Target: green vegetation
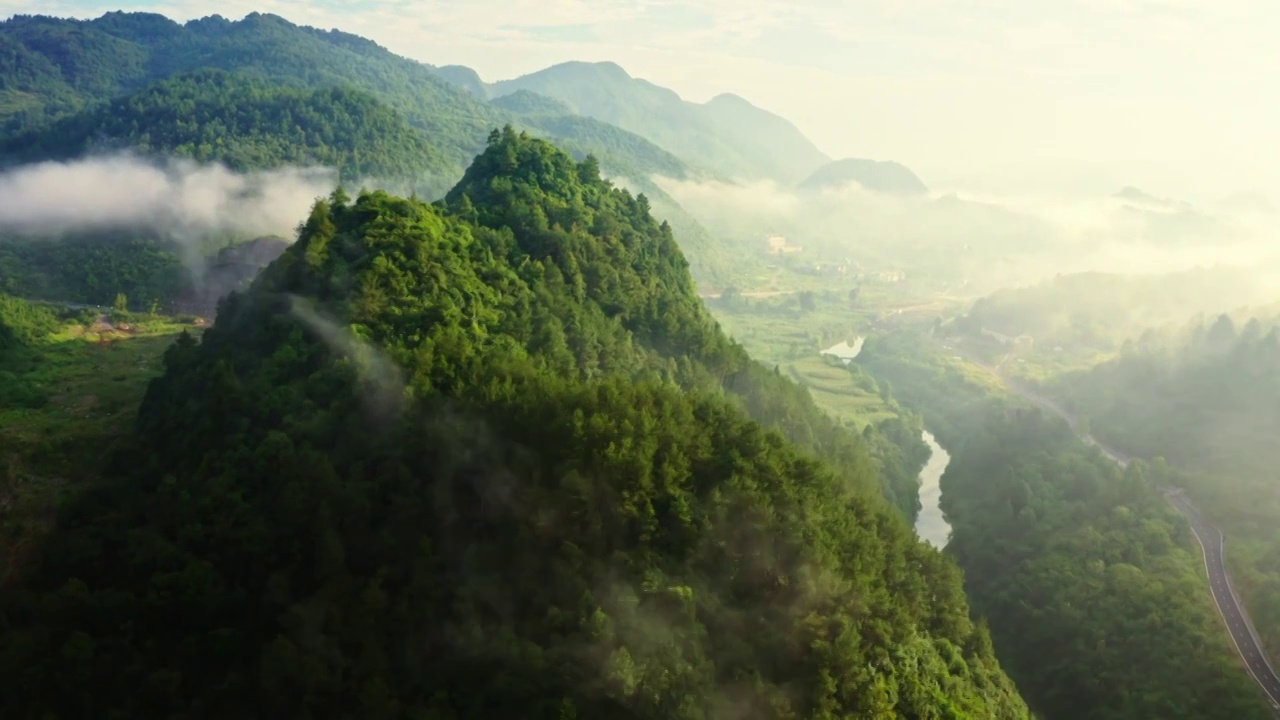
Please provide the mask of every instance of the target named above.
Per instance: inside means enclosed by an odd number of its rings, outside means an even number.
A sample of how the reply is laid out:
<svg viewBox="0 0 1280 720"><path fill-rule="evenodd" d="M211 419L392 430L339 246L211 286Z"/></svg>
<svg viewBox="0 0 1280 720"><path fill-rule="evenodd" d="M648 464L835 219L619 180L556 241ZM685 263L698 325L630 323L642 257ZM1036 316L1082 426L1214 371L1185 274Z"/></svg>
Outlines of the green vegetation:
<svg viewBox="0 0 1280 720"><path fill-rule="evenodd" d="M0 240L0 292L28 298L107 306L121 293L132 299L134 309L146 308L155 300L167 305L190 284L190 275L181 263L178 245L141 233L114 232L71 233L55 238L19 239Z"/></svg>
<svg viewBox="0 0 1280 720"><path fill-rule="evenodd" d="M856 362L883 385L887 386L901 403L927 416L929 428L943 446L950 448L959 446L968 434L973 419L984 417L996 411L1007 402L1018 402L1009 397L999 379L983 368L952 354L926 331L905 330L867 338Z"/></svg>
<svg viewBox="0 0 1280 720"><path fill-rule="evenodd" d="M1000 290L977 300L967 315L956 319L954 333L988 345L993 353L1001 355L1012 351L1019 361L1005 365L1004 372L1042 382L1065 372L1088 368L1115 357L1128 339L1150 328L1205 312L1222 312L1266 297L1266 290L1244 268L1212 267L1165 274L1128 275L1093 272L1061 275L1032 286ZM989 330L1008 337L1026 336L1027 341L1015 348L1003 347L981 334Z"/></svg>
<svg viewBox="0 0 1280 720"><path fill-rule="evenodd" d="M1061 420L1034 410L1000 414L982 424L955 452L941 482L943 508L953 528L948 550L964 568L967 592L977 612L989 619L996 653L1034 709L1046 718L1270 718L1263 694L1242 669L1206 589L1202 561L1188 527L1154 485L1163 481L1135 463L1125 472L1098 451L1081 443Z"/></svg>
<svg viewBox="0 0 1280 720"><path fill-rule="evenodd" d="M1034 710L1049 718L1268 717L1263 699L1239 663L1213 607L1199 554L1186 524L1162 497L1155 483L1170 481L1167 467L1145 468L1135 463L1126 472L1075 437L1065 423L1028 407L1019 397L1009 397L989 370L952 356L925 332L901 332L868 340L857 362L891 385L898 400L926 414L930 427L952 455L941 481L942 508L953 530L947 549L965 571L966 590L977 613L988 620L996 653Z"/></svg>
<svg viewBox="0 0 1280 720"><path fill-rule="evenodd" d="M182 329L167 319L117 312L102 320L96 312L61 310L0 295L0 589L16 579L19 566L52 524L58 506L99 475L101 459L129 430L148 381L158 374L162 352Z"/></svg>
<svg viewBox="0 0 1280 720"><path fill-rule="evenodd" d="M689 161L725 178L771 178L790 186L829 159L789 122L734 96L722 95L702 105L682 100L672 91L629 76L622 68L612 63L567 62L520 77L495 83L484 89L489 96L499 97L523 91L557 100L581 115L597 119L639 135Z"/></svg>
<svg viewBox="0 0 1280 720"><path fill-rule="evenodd" d="M623 172L662 172L680 178L686 173L682 162L639 136L591 119L547 115L544 108L526 115L483 100L439 76L432 67L394 54L368 40L347 33L296 26L275 15L253 13L234 23L217 15L181 24L155 14L112 12L91 21L20 15L0 23L0 37L10 52L12 72L0 73L0 89L17 109L0 128L8 136L48 132L50 122L88 109L72 128L91 127L92 118L124 110L130 121L113 125L113 137L136 138L147 135L153 122L160 123L150 141L159 147L191 145L191 154L233 158L242 162L289 159L306 149L311 156L384 170L442 170L454 178L483 145L489 129L508 121L597 155L605 165ZM201 148L204 143L214 144L219 132L232 136L243 149ZM217 80L210 70L231 73L238 79ZM208 111L208 117L181 117L191 110ZM352 158L349 145L372 155ZM415 136L404 132L403 122L418 132ZM240 78L254 78L256 84L244 85ZM145 89L168 78L175 82Z"/></svg>
<svg viewBox="0 0 1280 720"><path fill-rule="evenodd" d="M816 405L842 424L862 434L880 471L885 497L913 523L919 510L919 473L929 459L928 447L921 438L922 418L897 404L887 388L856 364L845 364L838 358L818 354L829 346L854 339L877 312L857 306L858 290L847 293L806 291L757 299L747 298L732 287L707 303L729 334L756 358L805 387Z"/></svg>
<svg viewBox="0 0 1280 720"><path fill-rule="evenodd" d="M93 148L126 147L151 155L184 157L203 162L220 162L237 171L316 163L338 169L344 181L353 182L373 177L421 180L425 176L451 174L451 165L396 113L367 93L344 87L308 90L270 84L216 70L203 70L169 79L134 94L99 105L42 129L17 136L0 147L0 152L21 159L66 159L80 156Z"/></svg>
<svg viewBox="0 0 1280 720"><path fill-rule="evenodd" d="M1280 360L1280 334L1275 317L1253 318L1239 325L1225 314L1211 321L1197 319L1183 326L1147 331L1115 360L1088 371L1061 378L1046 389L1073 411L1090 418L1091 432L1112 446L1140 457L1161 457L1187 476L1180 482L1227 537L1226 551L1233 578L1271 655L1280 653L1280 541L1274 531L1280 519L1280 499L1276 492L1275 472L1280 460L1275 431L1280 425L1280 387L1275 370Z"/></svg>
<svg viewBox="0 0 1280 720"><path fill-rule="evenodd" d="M0 351L8 351L31 345L53 332L57 324L56 316L48 308L28 303L16 298L0 294Z"/></svg>
<svg viewBox="0 0 1280 720"><path fill-rule="evenodd" d="M318 202L294 243L245 294L234 294L200 342L184 334L164 355L165 373L148 388L130 445L111 455L108 476L70 506L31 563L23 588L0 599L0 670L9 680L0 707L6 716L112 717L606 717L699 718L747 714L777 717L1026 718L1028 712L995 662L985 630L970 621L955 565L921 542L882 500L868 448L817 411L803 389L753 362L721 333L701 306L669 228L650 217L646 199L611 188L593 166L510 130L499 132L445 201L433 206L376 192Z"/></svg>

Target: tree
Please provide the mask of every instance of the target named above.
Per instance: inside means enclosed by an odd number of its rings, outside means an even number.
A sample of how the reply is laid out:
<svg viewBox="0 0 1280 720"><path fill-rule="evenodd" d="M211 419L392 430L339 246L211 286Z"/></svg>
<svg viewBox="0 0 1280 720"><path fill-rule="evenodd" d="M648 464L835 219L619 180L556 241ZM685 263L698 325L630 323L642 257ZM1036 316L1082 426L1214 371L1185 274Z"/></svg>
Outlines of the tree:
<svg viewBox="0 0 1280 720"><path fill-rule="evenodd" d="M799 294L798 298L799 306L802 312L813 312L816 308L816 300L813 291L804 291Z"/></svg>
<svg viewBox="0 0 1280 720"><path fill-rule="evenodd" d="M128 300L125 293L117 293L113 307L116 312L121 313L127 312L128 308Z"/></svg>

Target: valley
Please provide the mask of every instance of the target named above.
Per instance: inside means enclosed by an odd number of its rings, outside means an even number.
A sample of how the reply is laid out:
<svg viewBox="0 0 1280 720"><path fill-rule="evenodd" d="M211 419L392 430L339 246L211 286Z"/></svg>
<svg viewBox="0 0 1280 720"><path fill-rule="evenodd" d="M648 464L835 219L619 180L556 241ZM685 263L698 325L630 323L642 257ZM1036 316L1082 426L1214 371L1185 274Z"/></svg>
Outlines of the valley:
<svg viewBox="0 0 1280 720"><path fill-rule="evenodd" d="M756 718L1263 719L1280 712L1280 580L1275 432L1280 432L1280 256L1271 245L1278 214L1265 200L1192 204L1136 189L1039 198L944 187L900 161L826 153L796 124L725 89L698 103L610 62L563 62L500 80L399 55L366 38L262 13L176 22L156 13L110 12L87 20L15 14L0 25L0 252L0 671L13 689L0 697L3 717Z"/></svg>

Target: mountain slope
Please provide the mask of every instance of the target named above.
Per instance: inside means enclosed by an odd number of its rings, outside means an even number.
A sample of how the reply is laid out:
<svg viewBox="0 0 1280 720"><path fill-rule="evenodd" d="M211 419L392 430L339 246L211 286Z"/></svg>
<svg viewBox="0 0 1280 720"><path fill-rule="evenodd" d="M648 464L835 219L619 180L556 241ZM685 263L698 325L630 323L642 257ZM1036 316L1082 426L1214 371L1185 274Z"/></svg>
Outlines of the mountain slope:
<svg viewBox="0 0 1280 720"><path fill-rule="evenodd" d="M275 15L252 13L234 23L217 15L180 24L156 14L111 12L91 21L19 15L0 24L0 42L10 60L0 67L0 127L10 135L26 132L28 137L47 130L50 122L91 106L137 92L158 81L214 68L259 80L264 87L281 85L314 90L342 89L369 94L402 115L456 177L483 144L491 128L509 123L535 130L584 152L593 152L617 172L686 174L684 164L636 135L592 121L539 118L537 122L478 97L439 76L441 70L394 54L371 41L348 33L297 26Z"/></svg>
<svg viewBox="0 0 1280 720"><path fill-rule="evenodd" d="M651 218L645 200L610 188L592 166L510 130L496 134L447 200L434 206L377 193L317 202L294 244L242 295L234 296L201 341L179 340L140 411L134 449L114 458L115 481L68 511L24 594L4 598L0 621L0 669L13 683L0 700L5 716L434 717L953 717L1026 718L1027 711L994 661L985 631L969 621L956 569L879 503L851 490L875 479L834 473L799 447L745 417L743 406L778 407L782 428L809 414L777 391L786 381L747 373L748 359L717 330L699 303L669 231Z"/></svg>
<svg viewBox="0 0 1280 720"><path fill-rule="evenodd" d="M798 186L804 190L836 189L854 183L864 189L893 195L912 196L927 194L928 188L910 169L897 162L850 158L828 163L815 171Z"/></svg>
<svg viewBox="0 0 1280 720"><path fill-rule="evenodd" d="M489 94L495 98L525 90L560 100L582 115L594 117L640 135L683 158L722 175L750 178L770 177L792 185L828 159L789 122L735 97L722 96L703 106L683 100L673 91L630 76L615 63L568 62L514 79L497 82L488 87Z"/></svg>
<svg viewBox="0 0 1280 720"><path fill-rule="evenodd" d="M180 25L162 16L143 13L108 13L95 20L79 20L18 16L0 24L0 35L20 43L42 63L43 72L16 79L13 90L35 94L71 94L79 107L137 90L159 79L206 68L245 72L265 80L315 88L350 84L372 93L405 114L410 123L436 138L452 163L463 164L482 143L489 128L503 120L490 106L438 77L420 63L394 55L370 41L344 33L296 26L277 16L253 13L234 23L216 15ZM60 109L47 106L21 118L29 124Z"/></svg>
<svg viewBox="0 0 1280 720"><path fill-rule="evenodd" d="M141 91L76 114L38 131L32 131L0 144L0 153L21 160L70 159L100 149L127 148L164 156L176 155L204 162L218 161L240 171L294 164L320 164L337 168L348 183L372 176L419 179L423 176L449 174L451 165L395 112L367 93L347 88L305 90L270 84L217 70L203 70L162 81Z"/></svg>
<svg viewBox="0 0 1280 720"><path fill-rule="evenodd" d="M829 161L829 157L822 152L789 121L759 108L737 95L727 93L716 96L701 106L703 114L711 118L720 133L743 152L748 152L765 176L785 181L789 178L796 179Z"/></svg>

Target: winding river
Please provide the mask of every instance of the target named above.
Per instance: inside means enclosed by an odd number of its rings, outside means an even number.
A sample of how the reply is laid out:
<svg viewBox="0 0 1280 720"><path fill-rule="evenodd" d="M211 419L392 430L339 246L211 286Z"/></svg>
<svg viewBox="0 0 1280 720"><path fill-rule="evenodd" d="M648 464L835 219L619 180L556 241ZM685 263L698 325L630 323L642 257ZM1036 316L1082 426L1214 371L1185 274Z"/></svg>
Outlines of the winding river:
<svg viewBox="0 0 1280 720"><path fill-rule="evenodd" d="M950 461L950 456L927 430L922 430L922 438L931 450L930 458L919 474L920 485L919 494L921 505L915 525L916 534L922 539L940 549L947 545L951 528L944 518L940 506L940 479ZM857 335L852 342L844 341L821 351L822 355L834 356L848 366L862 350L865 338Z"/></svg>
<svg viewBox="0 0 1280 720"><path fill-rule="evenodd" d="M939 481L950 460L950 456L937 442L933 435L926 430L922 432L922 438L931 450L931 456L920 474L920 484L919 495L921 503L915 526L916 532L919 537L940 549L946 546L949 539L950 527L943 515L939 505L940 493Z"/></svg>

